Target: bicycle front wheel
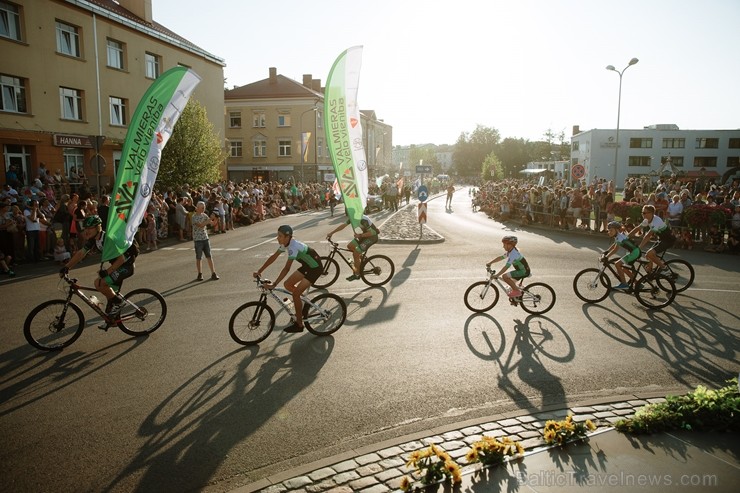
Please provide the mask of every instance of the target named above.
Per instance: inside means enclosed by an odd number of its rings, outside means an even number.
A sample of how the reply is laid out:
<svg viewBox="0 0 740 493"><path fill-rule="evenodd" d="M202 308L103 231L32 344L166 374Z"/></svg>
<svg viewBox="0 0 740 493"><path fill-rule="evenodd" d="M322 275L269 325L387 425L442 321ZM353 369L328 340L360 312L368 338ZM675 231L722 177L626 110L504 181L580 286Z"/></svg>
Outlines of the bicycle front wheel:
<svg viewBox="0 0 740 493"><path fill-rule="evenodd" d="M467 289L464 295L464 302L467 308L472 311L478 313L482 313L488 311L498 302L499 296L499 292L496 286L487 281L481 281L473 284Z"/></svg>
<svg viewBox="0 0 740 493"><path fill-rule="evenodd" d="M346 318L347 310L344 300L339 296L332 293L324 293L315 297L308 303L304 302L302 312L304 325L310 333L319 336L323 336L331 334L337 331L343 324Z"/></svg>
<svg viewBox="0 0 740 493"><path fill-rule="evenodd" d="M313 287L321 289L331 286L338 279L340 268L336 260L330 257L326 256L320 258L321 264L323 267L322 275L313 283Z"/></svg>
<svg viewBox="0 0 740 493"><path fill-rule="evenodd" d="M661 309L671 304L676 296L676 290L674 282L667 276L660 274L655 277L648 275L642 277L635 285L635 294L637 299L643 306L653 309Z"/></svg>
<svg viewBox="0 0 740 493"><path fill-rule="evenodd" d="M163 297L157 292L151 289L141 288L132 291L125 295L120 314L120 322L116 325L125 333L132 336L140 336L150 334L159 328L163 323L167 314L167 306Z"/></svg>
<svg viewBox="0 0 740 493"><path fill-rule="evenodd" d="M24 324L24 335L29 344L38 349L48 351L56 351L68 346L78 339L83 330L85 321L84 315L80 308L73 303L68 303L64 300L51 300L41 304L32 310L27 317Z"/></svg>
<svg viewBox="0 0 740 493"><path fill-rule="evenodd" d="M252 301L243 305L236 309L229 322L229 333L234 341L243 345L254 345L264 340L272 331L274 327L276 318L274 312L270 306L264 303L256 301Z"/></svg>
<svg viewBox="0 0 740 493"><path fill-rule="evenodd" d="M537 282L522 288L522 295L519 302L523 310L531 314L542 314L548 312L554 306L556 299L556 294L552 287L544 283Z"/></svg>
<svg viewBox="0 0 740 493"><path fill-rule="evenodd" d="M578 298L587 303L595 303L600 302L607 298L611 288L611 283L607 275L603 273L599 274L601 269L589 268L581 271L576 275L573 281L573 289Z"/></svg>
<svg viewBox="0 0 740 493"><path fill-rule="evenodd" d="M693 266L687 261L680 259L674 259L664 262L668 267L670 272L665 274L674 282L677 293L685 291L688 288L693 284L695 277L695 272Z"/></svg>
<svg viewBox="0 0 740 493"><path fill-rule="evenodd" d="M366 258L362 265L361 272L361 277L364 282L371 286L380 286L385 284L390 281L395 271L395 267L393 261L388 257L384 255L376 255Z"/></svg>

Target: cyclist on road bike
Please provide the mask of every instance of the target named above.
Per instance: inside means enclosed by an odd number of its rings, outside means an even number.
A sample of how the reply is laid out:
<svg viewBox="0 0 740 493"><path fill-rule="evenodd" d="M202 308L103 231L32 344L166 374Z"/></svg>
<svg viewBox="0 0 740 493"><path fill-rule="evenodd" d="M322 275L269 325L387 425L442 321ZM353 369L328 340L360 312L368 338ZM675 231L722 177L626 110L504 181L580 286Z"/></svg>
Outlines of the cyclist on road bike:
<svg viewBox="0 0 740 493"><path fill-rule="evenodd" d="M265 269L275 261L280 254L287 251L288 255L285 265L275 281L265 284L266 288L273 290L288 273L295 259L302 265L299 269L291 274L285 281L284 286L292 295L295 312L295 322L283 330L289 333L298 333L304 330L302 315L303 306L301 296L322 274L322 268L320 258L317 252L305 244L293 238L293 229L288 225L281 225L278 229L277 239L279 246L276 252L271 255L257 271L253 273L253 277L259 277Z"/></svg>
<svg viewBox="0 0 740 493"><path fill-rule="evenodd" d="M348 282L360 279L361 255L366 254L371 246L377 243L379 235L379 229L375 226L370 218L363 214L359 225L354 232L354 239L348 243L347 248L352 252L354 261L352 266L353 270L353 274L347 278ZM327 240L331 240L333 234L340 231L351 223L348 215L346 222L342 224L327 234ZM345 215L347 213L345 208Z"/></svg>
<svg viewBox="0 0 740 493"><path fill-rule="evenodd" d="M512 288L508 296L511 298L516 298L523 295L517 286L517 281L531 275L530 269L526 260L516 246L519 239L515 236L506 236L502 238L503 246L506 252L505 254L495 258L486 264L487 268L493 263L506 259L506 263L503 269L492 277L496 278L501 277ZM505 272L512 266L515 270L510 274Z"/></svg>
<svg viewBox="0 0 740 493"><path fill-rule="evenodd" d="M644 218L641 224L636 227L629 233L629 237L633 238L640 229L649 228L646 234L644 234L639 246L642 251L653 237L658 237L658 243L644 253L650 263L647 270L651 270L653 263L658 265L659 269L666 269L666 265L664 261L658 257L658 253L663 253L675 243L675 238L672 233L670 227L659 217L655 215L655 207L652 205L645 205L642 209L642 214Z"/></svg>
<svg viewBox="0 0 740 493"><path fill-rule="evenodd" d="M134 239L130 247L121 255L111 261L109 267L104 268L102 261L98 273L98 277L95 281L95 288L104 295L108 303L106 309L108 316L115 318L120 312L123 299L119 293L123 280L132 276L135 268L135 260L139 253L138 242ZM97 215L92 215L85 218L83 222L83 230L81 234L85 242L83 248L76 252L60 271L60 278L68 273L74 266L85 258L91 252L102 253L105 233L102 229L102 219ZM107 329L106 323L99 328Z"/></svg>
<svg viewBox="0 0 740 493"><path fill-rule="evenodd" d="M628 253L619 259L616 263L617 273L620 283L615 289L623 290L629 288L626 278L625 264L630 266L641 256L641 251L639 247L635 245L625 232L622 224L617 221L610 221L607 226L608 235L615 240L612 246L602 255L605 260L614 253L621 247L626 249Z"/></svg>

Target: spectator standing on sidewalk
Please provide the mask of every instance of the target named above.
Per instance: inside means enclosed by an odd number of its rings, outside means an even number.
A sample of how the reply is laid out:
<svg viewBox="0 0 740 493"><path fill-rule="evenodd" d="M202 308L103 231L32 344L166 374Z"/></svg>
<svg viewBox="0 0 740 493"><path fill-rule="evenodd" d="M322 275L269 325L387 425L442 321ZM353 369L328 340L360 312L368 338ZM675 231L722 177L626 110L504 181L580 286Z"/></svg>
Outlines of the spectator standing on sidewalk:
<svg viewBox="0 0 740 493"><path fill-rule="evenodd" d="M455 190L454 186L451 182L447 187L446 206L445 204L446 209L451 209L451 205L453 196Z"/></svg>
<svg viewBox="0 0 740 493"><path fill-rule="evenodd" d="M199 201L193 214L192 219L192 232L196 257L197 281L203 281L202 268L202 256L205 255L209 267L211 271L211 280L218 280L220 279L215 270L214 264L211 253L207 227L211 220L205 212L206 205L204 201Z"/></svg>

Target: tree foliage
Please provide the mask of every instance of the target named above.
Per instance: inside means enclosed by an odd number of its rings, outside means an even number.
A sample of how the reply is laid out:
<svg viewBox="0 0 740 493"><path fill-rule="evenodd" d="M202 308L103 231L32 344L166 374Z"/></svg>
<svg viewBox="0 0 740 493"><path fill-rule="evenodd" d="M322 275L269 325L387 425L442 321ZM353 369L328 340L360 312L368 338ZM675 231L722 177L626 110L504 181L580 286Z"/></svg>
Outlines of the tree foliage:
<svg viewBox="0 0 740 493"><path fill-rule="evenodd" d="M226 157L226 153L214 131L213 124L208 120L205 107L196 100L191 98L175 126L173 133L164 149L162 154L157 182L159 188L168 188L180 186L185 183L196 186L206 183L211 183L220 180L221 176L220 168Z"/></svg>
<svg viewBox="0 0 740 493"><path fill-rule="evenodd" d="M421 162L425 165L433 165L433 173L437 174L441 172L441 166L438 161L436 153L436 148L431 146L415 146L411 145L410 154L411 165L415 166Z"/></svg>
<svg viewBox="0 0 740 493"><path fill-rule="evenodd" d="M527 163L531 161L530 147L530 143L524 139L506 138L496 148L496 155L500 161L502 172L501 178L506 177L517 177L519 171L525 168Z"/></svg>
<svg viewBox="0 0 740 493"><path fill-rule="evenodd" d="M500 140L500 134L495 128L482 126L478 124L475 130L470 134L462 132L456 143L453 159L453 167L460 176L480 176L483 164L487 156L494 151Z"/></svg>
<svg viewBox="0 0 740 493"><path fill-rule="evenodd" d="M485 159L482 165L481 178L483 180L499 180L505 177L504 167L495 152L491 152Z"/></svg>

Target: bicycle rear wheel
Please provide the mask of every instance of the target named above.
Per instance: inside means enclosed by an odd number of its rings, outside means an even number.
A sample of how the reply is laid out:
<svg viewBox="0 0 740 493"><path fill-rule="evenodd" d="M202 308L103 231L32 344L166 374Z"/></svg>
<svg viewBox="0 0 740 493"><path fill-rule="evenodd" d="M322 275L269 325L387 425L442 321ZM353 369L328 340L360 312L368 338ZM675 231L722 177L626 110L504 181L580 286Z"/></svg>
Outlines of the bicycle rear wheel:
<svg viewBox="0 0 740 493"><path fill-rule="evenodd" d="M556 299L556 294L552 287L544 283L538 282L530 284L522 289L522 295L518 301L524 311L533 314L542 314L547 312L554 306Z"/></svg>
<svg viewBox="0 0 740 493"><path fill-rule="evenodd" d="M311 299L311 304L304 303L302 312L304 324L308 331L317 336L323 336L331 334L337 331L343 324L346 318L347 311L345 301L340 297L332 293L323 293Z"/></svg>
<svg viewBox="0 0 740 493"><path fill-rule="evenodd" d="M363 262L360 274L363 281L370 286L380 286L385 284L390 281L395 271L395 267L393 261L388 257L384 255L375 255L367 258Z"/></svg>
<svg viewBox="0 0 740 493"><path fill-rule="evenodd" d="M643 306L653 309L661 309L671 304L676 296L676 290L674 282L667 276L660 274L654 277L649 274L642 277L635 285L635 295L637 299Z"/></svg>
<svg viewBox="0 0 740 493"><path fill-rule="evenodd" d="M573 289L578 298L587 303L595 303L600 302L607 298L611 288L611 282L605 273L600 274L600 269L593 268L589 268L581 271L576 275L573 281Z"/></svg>
<svg viewBox="0 0 740 493"><path fill-rule="evenodd" d="M79 307L73 303L68 303L64 300L50 300L39 305L30 312L24 323L24 335L29 344L38 349L48 351L56 351L68 346L78 339L84 328L85 318L83 313Z"/></svg>
<svg viewBox="0 0 740 493"><path fill-rule="evenodd" d="M123 296L125 300L121 308L120 317L121 321L116 325L125 333L132 336L139 336L149 334L158 329L163 323L167 314L167 306L163 297L157 292L151 289L145 288L141 288L130 292Z"/></svg>
<svg viewBox="0 0 740 493"><path fill-rule="evenodd" d="M327 256L325 256L320 258L323 269L322 275L313 283L313 287L321 289L331 286L338 278L340 270L339 266L336 260Z"/></svg>
<svg viewBox="0 0 740 493"><path fill-rule="evenodd" d="M489 281L480 281L471 285L466 291L464 295L464 302L467 308L472 311L478 313L482 313L488 311L498 302L499 296L498 288Z"/></svg>
<svg viewBox="0 0 740 493"><path fill-rule="evenodd" d="M243 345L252 345L257 344L265 339L273 330L276 318L274 312L270 306L265 303L255 301L251 301L237 308L230 318L229 325L229 333L234 341Z"/></svg>
<svg viewBox="0 0 740 493"><path fill-rule="evenodd" d="M677 293L685 291L688 288L693 284L695 277L695 272L693 266L688 262L682 259L674 259L664 262L668 267L670 272L665 274L674 282Z"/></svg>

